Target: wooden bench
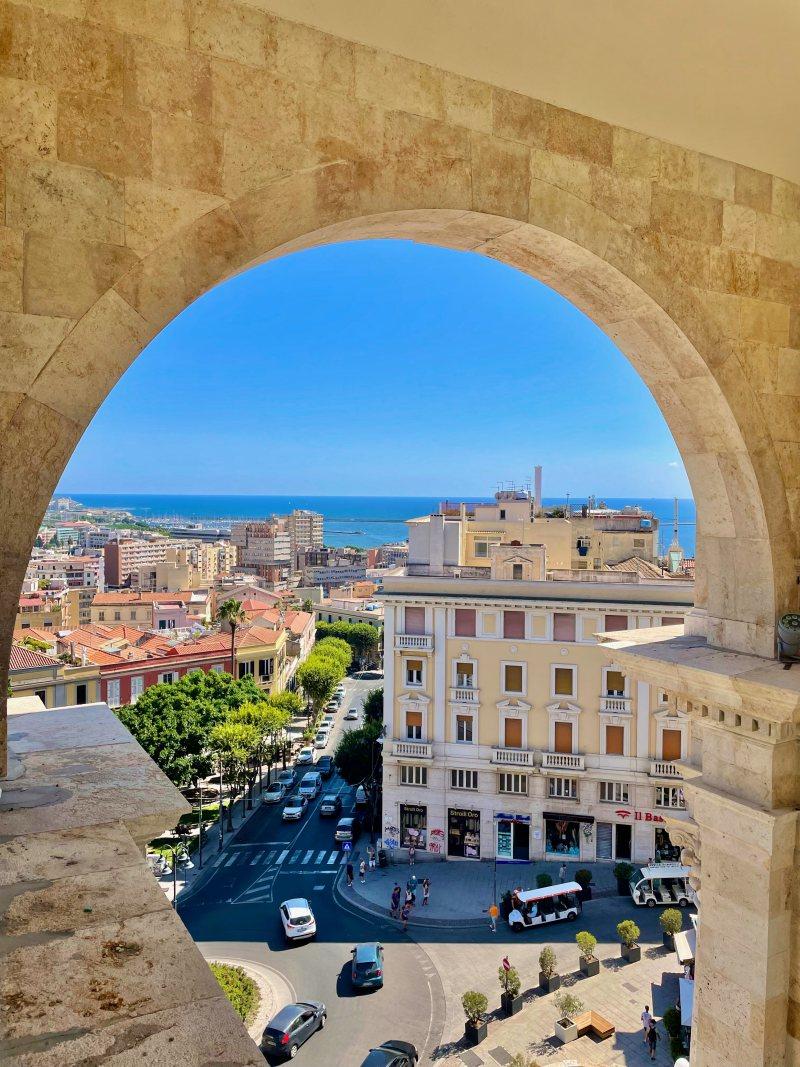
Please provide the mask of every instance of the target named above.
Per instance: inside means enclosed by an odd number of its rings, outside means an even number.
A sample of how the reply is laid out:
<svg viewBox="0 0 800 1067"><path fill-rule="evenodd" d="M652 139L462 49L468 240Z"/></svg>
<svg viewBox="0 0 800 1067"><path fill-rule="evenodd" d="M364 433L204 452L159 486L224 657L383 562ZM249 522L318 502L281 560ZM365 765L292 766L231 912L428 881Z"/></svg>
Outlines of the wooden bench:
<svg viewBox="0 0 800 1067"><path fill-rule="evenodd" d="M601 1041L615 1034L615 1026L608 1020L597 1012L592 1010L581 1013L573 1020L577 1028L579 1038L580 1037L592 1031Z"/></svg>

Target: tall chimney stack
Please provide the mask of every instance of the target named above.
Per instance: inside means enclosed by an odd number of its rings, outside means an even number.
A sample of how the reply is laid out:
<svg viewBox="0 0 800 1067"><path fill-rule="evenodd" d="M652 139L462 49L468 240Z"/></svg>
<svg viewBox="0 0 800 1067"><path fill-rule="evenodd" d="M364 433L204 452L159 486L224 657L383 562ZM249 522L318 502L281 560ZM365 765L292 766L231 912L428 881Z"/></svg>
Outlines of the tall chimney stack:
<svg viewBox="0 0 800 1067"><path fill-rule="evenodd" d="M534 469L534 517L541 515L542 501L542 465L536 465Z"/></svg>

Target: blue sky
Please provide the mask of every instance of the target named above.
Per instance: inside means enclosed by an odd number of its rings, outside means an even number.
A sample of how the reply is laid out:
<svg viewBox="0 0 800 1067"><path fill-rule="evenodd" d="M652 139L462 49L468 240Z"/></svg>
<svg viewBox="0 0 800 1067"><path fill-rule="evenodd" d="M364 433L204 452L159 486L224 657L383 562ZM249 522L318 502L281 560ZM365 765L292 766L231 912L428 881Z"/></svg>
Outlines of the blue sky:
<svg viewBox="0 0 800 1067"><path fill-rule="evenodd" d="M649 391L619 350L590 320L552 290L509 267L481 256L397 241L369 241L326 246L273 261L229 281L200 298L156 337L118 384L88 428L59 484L63 491L425 495L450 494L486 495L501 481L523 482L537 462L544 465L544 495L690 496L681 457Z"/></svg>

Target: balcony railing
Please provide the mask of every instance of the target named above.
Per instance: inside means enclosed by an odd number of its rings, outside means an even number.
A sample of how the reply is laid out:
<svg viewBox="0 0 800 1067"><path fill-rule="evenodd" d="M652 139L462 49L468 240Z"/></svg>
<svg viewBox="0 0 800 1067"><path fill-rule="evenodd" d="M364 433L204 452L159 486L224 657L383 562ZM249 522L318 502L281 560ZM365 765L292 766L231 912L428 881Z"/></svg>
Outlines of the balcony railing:
<svg viewBox="0 0 800 1067"><path fill-rule="evenodd" d="M451 687L450 692L450 700L458 703L477 704L479 701L479 691L471 687Z"/></svg>
<svg viewBox="0 0 800 1067"><path fill-rule="evenodd" d="M395 740L393 746L393 754L397 757L401 757L419 759L432 759L432 744L419 741Z"/></svg>
<svg viewBox="0 0 800 1067"><path fill-rule="evenodd" d="M631 710L631 698L623 696L602 696L600 699L600 712L615 713L629 714Z"/></svg>
<svg viewBox="0 0 800 1067"><path fill-rule="evenodd" d="M511 748L492 748L491 753L491 762L497 764L509 766L532 767L534 753L528 750Z"/></svg>
<svg viewBox="0 0 800 1067"><path fill-rule="evenodd" d="M543 760L542 765L544 769L571 770L584 770L584 755L550 752L542 752Z"/></svg>
<svg viewBox="0 0 800 1067"><path fill-rule="evenodd" d="M395 634L395 651L412 650L422 650L429 651L433 649L433 635L428 635Z"/></svg>
<svg viewBox="0 0 800 1067"><path fill-rule="evenodd" d="M682 775L678 767L672 761L656 760L652 760L650 767L650 776L655 777L675 779L682 779Z"/></svg>

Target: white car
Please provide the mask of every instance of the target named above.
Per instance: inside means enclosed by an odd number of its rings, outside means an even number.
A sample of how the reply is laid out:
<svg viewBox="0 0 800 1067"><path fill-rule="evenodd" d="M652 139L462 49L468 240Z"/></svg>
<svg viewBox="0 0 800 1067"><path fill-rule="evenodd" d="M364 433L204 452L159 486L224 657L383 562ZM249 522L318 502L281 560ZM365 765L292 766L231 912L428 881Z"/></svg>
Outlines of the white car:
<svg viewBox="0 0 800 1067"><path fill-rule="evenodd" d="M344 718L349 721L357 720L359 716L359 710L355 707L351 707L347 712Z"/></svg>
<svg viewBox="0 0 800 1067"><path fill-rule="evenodd" d="M295 898L282 902L279 908L280 915L287 941L291 941L314 937L317 931L315 918L309 903L305 898Z"/></svg>
<svg viewBox="0 0 800 1067"><path fill-rule="evenodd" d="M307 801L314 799L321 791L322 783L321 775L315 771L310 771L305 774L300 783L298 791L299 795Z"/></svg>
<svg viewBox="0 0 800 1067"><path fill-rule="evenodd" d="M279 781L273 781L264 790L262 798L264 803L278 803L282 801L286 794L286 787Z"/></svg>
<svg viewBox="0 0 800 1067"><path fill-rule="evenodd" d="M321 726L321 729L331 729L335 722L335 713L328 713L324 715Z"/></svg>
<svg viewBox="0 0 800 1067"><path fill-rule="evenodd" d="M313 746L307 745L300 749L295 761L296 765L313 764L315 760L315 754Z"/></svg>
<svg viewBox="0 0 800 1067"><path fill-rule="evenodd" d="M314 748L320 750L326 748L329 740L329 731L321 727L315 736Z"/></svg>
<svg viewBox="0 0 800 1067"><path fill-rule="evenodd" d="M298 793L292 795L286 799L282 812L282 821L297 821L302 819L307 807L307 798Z"/></svg>

